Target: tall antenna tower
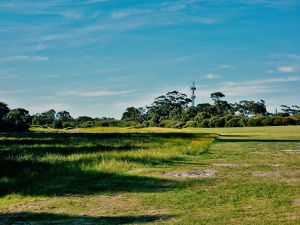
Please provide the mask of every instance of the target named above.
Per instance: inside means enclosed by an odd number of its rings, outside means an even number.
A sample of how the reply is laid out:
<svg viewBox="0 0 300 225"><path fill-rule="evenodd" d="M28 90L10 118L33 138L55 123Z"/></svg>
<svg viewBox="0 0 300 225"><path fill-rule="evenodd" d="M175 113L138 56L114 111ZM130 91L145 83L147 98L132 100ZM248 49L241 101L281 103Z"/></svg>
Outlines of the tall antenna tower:
<svg viewBox="0 0 300 225"><path fill-rule="evenodd" d="M194 80L193 83L190 89L192 90L192 96L191 94L192 104L193 108L195 105L195 97L196 99L195 92L196 88Z"/></svg>

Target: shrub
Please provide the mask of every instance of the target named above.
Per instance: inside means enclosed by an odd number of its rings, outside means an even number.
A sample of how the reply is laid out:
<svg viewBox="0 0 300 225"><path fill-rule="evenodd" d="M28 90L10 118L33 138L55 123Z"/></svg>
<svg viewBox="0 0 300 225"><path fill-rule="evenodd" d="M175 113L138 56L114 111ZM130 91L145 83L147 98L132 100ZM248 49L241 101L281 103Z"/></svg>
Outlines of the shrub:
<svg viewBox="0 0 300 225"><path fill-rule="evenodd" d="M282 118L284 117L278 116L274 116L273 126L274 125L275 126L279 126L283 124L282 122Z"/></svg>
<svg viewBox="0 0 300 225"><path fill-rule="evenodd" d="M225 127L239 127L243 126L241 124L241 118L239 116L235 116L233 117L227 121L226 120Z"/></svg>
<svg viewBox="0 0 300 225"><path fill-rule="evenodd" d="M263 121L263 117L252 117L248 119L247 126L263 126L262 119Z"/></svg>
<svg viewBox="0 0 300 225"><path fill-rule="evenodd" d="M196 127L209 128L210 126L209 119L205 119Z"/></svg>
<svg viewBox="0 0 300 225"><path fill-rule="evenodd" d="M296 121L291 117L283 117L282 120L282 124L285 125L296 125Z"/></svg>
<svg viewBox="0 0 300 225"><path fill-rule="evenodd" d="M273 126L274 124L274 122L275 118L273 117L266 116L261 120L263 121L261 121L264 126Z"/></svg>
<svg viewBox="0 0 300 225"><path fill-rule="evenodd" d="M209 126L212 127L224 127L225 125L225 117L212 117L209 121Z"/></svg>

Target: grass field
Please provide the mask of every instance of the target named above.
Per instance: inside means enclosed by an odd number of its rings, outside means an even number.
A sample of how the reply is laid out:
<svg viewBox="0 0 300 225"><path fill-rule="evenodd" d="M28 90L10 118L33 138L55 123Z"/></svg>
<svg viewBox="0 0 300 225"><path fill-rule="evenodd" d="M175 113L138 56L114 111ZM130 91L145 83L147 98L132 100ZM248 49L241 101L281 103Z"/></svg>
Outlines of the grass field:
<svg viewBox="0 0 300 225"><path fill-rule="evenodd" d="M36 129L23 133L0 133L0 224L173 224L300 224L300 126L291 127L230 128L210 129L186 129L178 130L153 128L145 129L103 128L80 129L64 131Z"/></svg>

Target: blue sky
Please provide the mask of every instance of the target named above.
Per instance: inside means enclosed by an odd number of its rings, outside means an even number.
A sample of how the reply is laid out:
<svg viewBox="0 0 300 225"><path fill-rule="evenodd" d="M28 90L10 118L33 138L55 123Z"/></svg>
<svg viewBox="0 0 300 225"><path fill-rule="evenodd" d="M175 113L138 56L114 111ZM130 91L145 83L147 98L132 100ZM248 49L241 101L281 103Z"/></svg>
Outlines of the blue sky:
<svg viewBox="0 0 300 225"><path fill-rule="evenodd" d="M143 106L151 104L154 98L169 91L177 90L190 95L189 87L194 80L197 86L196 103L209 102L210 93L220 91L225 94L227 100L233 102L244 99L253 100L264 99L271 113L282 104L300 104L299 96L300 76L300 0L166 0L162 1L124 0L1 0L0 8L0 101L6 102L11 108L23 107L29 110L32 114L50 109L69 111L75 117L80 115L120 117L123 111L130 106Z"/></svg>

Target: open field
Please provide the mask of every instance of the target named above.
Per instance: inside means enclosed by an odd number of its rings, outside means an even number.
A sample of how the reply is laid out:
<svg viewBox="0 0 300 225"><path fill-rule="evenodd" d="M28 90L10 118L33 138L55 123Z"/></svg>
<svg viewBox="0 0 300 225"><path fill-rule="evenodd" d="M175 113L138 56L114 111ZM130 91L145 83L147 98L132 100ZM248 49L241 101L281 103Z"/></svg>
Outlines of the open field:
<svg viewBox="0 0 300 225"><path fill-rule="evenodd" d="M178 130L153 128L141 129L109 128L98 128L57 131L53 130L34 129L30 132L18 133L0 133L0 224L146 224L300 224L300 126L286 127L187 129Z"/></svg>

